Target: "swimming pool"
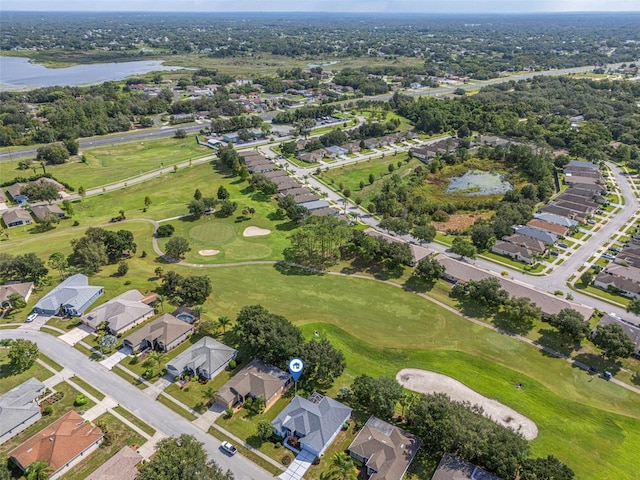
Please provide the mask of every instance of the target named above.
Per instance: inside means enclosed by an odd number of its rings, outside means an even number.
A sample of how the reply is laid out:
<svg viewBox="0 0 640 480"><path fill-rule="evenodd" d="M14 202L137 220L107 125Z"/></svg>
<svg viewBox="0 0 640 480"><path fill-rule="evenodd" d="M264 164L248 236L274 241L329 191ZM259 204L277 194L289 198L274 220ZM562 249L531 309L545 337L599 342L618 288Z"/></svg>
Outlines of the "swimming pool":
<svg viewBox="0 0 640 480"><path fill-rule="evenodd" d="M176 316L176 318L178 318L180 320L191 324L195 320L193 316L187 313L181 313Z"/></svg>

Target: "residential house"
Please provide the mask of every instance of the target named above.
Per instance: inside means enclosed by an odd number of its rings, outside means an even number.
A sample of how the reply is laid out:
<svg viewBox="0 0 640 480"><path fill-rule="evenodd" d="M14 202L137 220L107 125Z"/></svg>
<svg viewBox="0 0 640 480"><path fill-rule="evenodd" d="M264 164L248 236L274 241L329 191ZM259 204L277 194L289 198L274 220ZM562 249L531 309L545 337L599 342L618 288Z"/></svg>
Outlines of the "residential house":
<svg viewBox="0 0 640 480"><path fill-rule="evenodd" d="M32 224L33 220L31 216L28 211L21 208L14 208L12 209L4 210L2 213L2 218L4 223L7 228L13 228L19 226Z"/></svg>
<svg viewBox="0 0 640 480"><path fill-rule="evenodd" d="M640 327L616 316L615 314L605 314L598 323L598 326L602 326L610 324L614 324L619 325L622 329L629 337L635 344L635 353L640 356Z"/></svg>
<svg viewBox="0 0 640 480"><path fill-rule="evenodd" d="M415 148L411 148L410 151L412 156L426 163L430 163L434 159L436 155L436 151L428 147L419 147Z"/></svg>
<svg viewBox="0 0 640 480"><path fill-rule="evenodd" d="M65 218L66 216L65 212L56 204L50 205L39 205L31 207L31 211L36 218L37 221L43 221L47 215L52 215L56 216L61 219Z"/></svg>
<svg viewBox="0 0 640 480"><path fill-rule="evenodd" d="M576 171L579 170L595 172L599 172L599 165L592 162L575 160L571 160L565 165L564 170L572 170Z"/></svg>
<svg viewBox="0 0 640 480"><path fill-rule="evenodd" d="M606 290L610 290L612 287L616 289L623 295L630 298L640 298L640 284L632 280L625 278L616 276L609 274L605 271L601 271L596 277L593 282L593 286Z"/></svg>
<svg viewBox="0 0 640 480"><path fill-rule="evenodd" d="M321 161L324 157L324 149L319 149L311 152L301 153L297 155L297 158L307 163L317 163Z"/></svg>
<svg viewBox="0 0 640 480"><path fill-rule="evenodd" d="M278 196L283 197L288 196L286 195L291 195L294 197L312 194L311 190L305 187L298 187L278 193Z"/></svg>
<svg viewBox="0 0 640 480"><path fill-rule="evenodd" d="M484 136L480 136L477 143L495 147L498 146L506 146L511 144L512 142L507 139L495 136L486 136L482 135Z"/></svg>
<svg viewBox="0 0 640 480"><path fill-rule="evenodd" d="M586 215L586 216L594 214L598 209L598 205L594 202L588 202L592 204L592 205L587 204L587 202L573 202L561 199L554 201L550 204L557 206L561 208L565 208L578 214Z"/></svg>
<svg viewBox="0 0 640 480"><path fill-rule="evenodd" d="M311 213L316 216L339 216L340 212L336 209L332 207L325 207L327 208L323 208L316 210L315 210Z"/></svg>
<svg viewBox="0 0 640 480"><path fill-rule="evenodd" d="M288 173L286 171L282 170L273 170L271 171L262 173L263 176L268 179L274 181L275 178L286 177L288 177Z"/></svg>
<svg viewBox="0 0 640 480"><path fill-rule="evenodd" d="M34 282L8 282L3 285L0 285L0 308L10 303L9 297L14 294L18 295L26 302L27 302L34 289Z"/></svg>
<svg viewBox="0 0 640 480"><path fill-rule="evenodd" d="M617 264L621 265L625 265L637 268L640 268L640 257L634 255L630 255L624 251L617 255L613 261Z"/></svg>
<svg viewBox="0 0 640 480"><path fill-rule="evenodd" d="M544 243L538 239L522 235L516 233L510 236L505 237L501 240L526 248L535 254L544 255L547 249Z"/></svg>
<svg viewBox="0 0 640 480"><path fill-rule="evenodd" d="M533 238L542 241L546 245L553 245L558 239L558 235L551 233L541 229L528 226L523 226L514 229L516 234Z"/></svg>
<svg viewBox="0 0 640 480"><path fill-rule="evenodd" d="M130 446L125 446L86 478L85 480L136 480L138 473L137 466L144 458Z"/></svg>
<svg viewBox="0 0 640 480"><path fill-rule="evenodd" d="M342 156L346 155L350 152L349 151L339 146L330 146L325 148L325 151L332 155L337 156Z"/></svg>
<svg viewBox="0 0 640 480"><path fill-rule="evenodd" d="M312 212L315 210L319 210L320 209L329 207L329 205L328 201L324 200L317 200L313 201L310 201L298 204L304 207L308 210Z"/></svg>
<svg viewBox="0 0 640 480"><path fill-rule="evenodd" d="M308 193L310 194L303 194L294 196L294 200L296 204L300 205L301 204L305 204L318 201L321 200L320 197L312 193Z"/></svg>
<svg viewBox="0 0 640 480"><path fill-rule="evenodd" d="M439 463L437 468L431 478L431 480L501 480L500 478L484 470L468 461L455 456L449 453L445 453Z"/></svg>
<svg viewBox="0 0 640 480"><path fill-rule="evenodd" d="M155 312L153 307L144 301L147 297L143 295L137 290L129 290L94 309L90 313L83 315L80 319L83 323L94 329L104 322L106 322L110 331L114 335L125 332L153 316Z"/></svg>
<svg viewBox="0 0 640 480"><path fill-rule="evenodd" d="M38 397L45 389L45 385L40 381L32 377L21 384L17 386L0 396L0 445L39 420L41 417L41 411L38 401Z"/></svg>
<svg viewBox="0 0 640 480"><path fill-rule="evenodd" d="M579 225L579 222L570 218L565 217L557 215L550 213L537 213L533 215L533 217L551 223L560 225L568 228Z"/></svg>
<svg viewBox="0 0 640 480"><path fill-rule="evenodd" d="M217 391L215 399L217 403L221 405L225 408L230 408L241 406L245 402L247 398L254 398L262 397L265 401L265 410L267 410L277 401L292 383L292 379L290 374L274 366L265 363L258 359L254 359L235 375Z"/></svg>
<svg viewBox="0 0 640 480"><path fill-rule="evenodd" d="M34 312L41 314L54 315L61 311L66 315L77 316L81 316L88 307L98 299L104 292L103 286L89 286L88 277L82 274L77 274L67 278L37 302L34 308Z"/></svg>
<svg viewBox="0 0 640 480"><path fill-rule="evenodd" d="M481 269L465 262L462 262L447 256L440 255L435 259L445 267L445 272L442 277L453 283L466 283L471 280L475 281L479 281L486 278L495 278L500 284L501 288L507 291L511 297L524 297L528 298L535 304L541 308L543 316L546 317L557 314L564 308L571 308L583 315L585 319L589 319L594 313L594 309L536 289L526 285Z"/></svg>
<svg viewBox="0 0 640 480"><path fill-rule="evenodd" d="M548 232L562 237L567 235L569 231L569 228L561 225L549 222L539 219L533 219L527 223L527 227L528 226L543 230Z"/></svg>
<svg viewBox="0 0 640 480"><path fill-rule="evenodd" d="M272 422L274 433L284 439L284 445L296 453L306 452L314 457L320 457L342 429L345 424L351 417L352 409L330 398L314 392L309 399L297 396L284 408Z"/></svg>
<svg viewBox="0 0 640 480"><path fill-rule="evenodd" d="M99 446L103 439L103 433L101 429L90 422L86 422L76 411L71 411L30 438L9 453L9 458L23 471L34 462L44 461L54 470L50 478L55 479L65 470L70 468L70 464L81 457L85 457Z"/></svg>
<svg viewBox="0 0 640 480"><path fill-rule="evenodd" d="M580 175L566 174L564 178L564 184L575 186L580 185L596 185L602 183L600 178L585 176ZM583 186L579 188L584 188Z"/></svg>
<svg viewBox="0 0 640 480"><path fill-rule="evenodd" d="M503 255L518 261L528 264L535 263L534 254L527 248L516 244L504 241L496 241L494 245L492 246L491 251L498 254Z"/></svg>
<svg viewBox="0 0 640 480"><path fill-rule="evenodd" d="M564 217L581 222L586 221L588 215L577 212L568 208L561 207L557 205L550 204L544 206L539 209L538 213L548 213Z"/></svg>
<svg viewBox="0 0 640 480"><path fill-rule="evenodd" d="M278 192L281 192L293 189L294 188L298 188L302 186L300 183L288 177L279 177L271 180L276 183Z"/></svg>
<svg viewBox="0 0 640 480"><path fill-rule="evenodd" d="M340 147L347 151L347 153L352 154L357 153L361 150L359 142L348 142Z"/></svg>
<svg viewBox="0 0 640 480"><path fill-rule="evenodd" d="M247 170L248 168L249 173L255 174L256 173L264 173L269 172L275 169L276 167L274 164L268 161L263 162L258 164L254 164L250 166L247 165Z"/></svg>
<svg viewBox="0 0 640 480"><path fill-rule="evenodd" d="M235 132L230 132L222 135L223 142L224 141L228 143L238 143L240 139L239 133Z"/></svg>
<svg viewBox="0 0 640 480"><path fill-rule="evenodd" d="M640 269L632 267L611 263L604 268L603 272L618 277L627 279L635 282L640 284Z"/></svg>
<svg viewBox="0 0 640 480"><path fill-rule="evenodd" d="M367 479L372 480L401 480L409 467L419 448L421 442L419 438L397 427L372 416L369 419L348 448L350 456L362 463L366 471Z"/></svg>
<svg viewBox="0 0 640 480"><path fill-rule="evenodd" d="M237 354L237 350L227 346L208 336L205 336L170 361L166 366L168 374L173 377L181 375L186 370L208 379L212 379L223 370L226 368L230 361L236 358Z"/></svg>
<svg viewBox="0 0 640 480"><path fill-rule="evenodd" d="M365 139L364 142L365 148L370 150L378 148L381 146L380 140L375 138Z"/></svg>
<svg viewBox="0 0 640 480"><path fill-rule="evenodd" d="M169 351L187 339L194 332L194 326L187 322L182 321L170 314L163 314L162 316L144 326L135 332L124 338L123 345L128 347L135 351L139 351L149 349L163 351Z"/></svg>
<svg viewBox="0 0 640 480"><path fill-rule="evenodd" d="M21 189L26 185L23 183L15 183L7 187L6 191L14 202L15 202L20 206L24 205L24 204L28 203L28 197L21 194Z"/></svg>
<svg viewBox="0 0 640 480"><path fill-rule="evenodd" d="M594 211L599 208L599 204L592 200L581 195L576 195L570 192L575 189L567 189L569 190L554 199L555 204L561 202L559 201L564 201L572 203L576 203L587 207L591 207Z"/></svg>

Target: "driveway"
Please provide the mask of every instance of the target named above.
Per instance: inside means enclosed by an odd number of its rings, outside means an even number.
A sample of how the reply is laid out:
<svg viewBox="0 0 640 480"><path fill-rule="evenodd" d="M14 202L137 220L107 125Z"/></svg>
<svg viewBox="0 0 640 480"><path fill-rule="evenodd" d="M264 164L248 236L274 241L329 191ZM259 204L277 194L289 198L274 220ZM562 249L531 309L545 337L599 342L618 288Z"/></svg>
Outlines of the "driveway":
<svg viewBox="0 0 640 480"><path fill-rule="evenodd" d="M289 466L287 470L281 474L278 478L285 480L301 480L306 472L312 464L315 458L310 452L302 451Z"/></svg>
<svg viewBox="0 0 640 480"><path fill-rule="evenodd" d="M44 324L53 317L46 315L39 315L33 321L29 323L25 323L18 328L22 330L30 330L39 331Z"/></svg>
<svg viewBox="0 0 640 480"><path fill-rule="evenodd" d="M72 346L86 337L95 331L90 327L86 325L82 324L68 332L60 336L59 339Z"/></svg>
<svg viewBox="0 0 640 480"><path fill-rule="evenodd" d="M132 351L130 347L121 347L118 351L107 358L99 362L99 363L107 368L107 369L112 370L115 365L128 356L131 355Z"/></svg>

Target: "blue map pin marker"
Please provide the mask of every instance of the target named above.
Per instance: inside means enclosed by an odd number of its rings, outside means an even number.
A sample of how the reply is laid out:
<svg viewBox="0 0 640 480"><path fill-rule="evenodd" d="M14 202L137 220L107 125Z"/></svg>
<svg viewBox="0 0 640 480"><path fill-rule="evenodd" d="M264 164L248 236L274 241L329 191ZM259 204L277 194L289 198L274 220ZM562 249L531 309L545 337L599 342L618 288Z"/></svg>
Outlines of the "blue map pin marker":
<svg viewBox="0 0 640 480"><path fill-rule="evenodd" d="M290 360L288 364L289 371L294 381L298 381L303 371L304 367L304 362L301 358L295 357Z"/></svg>

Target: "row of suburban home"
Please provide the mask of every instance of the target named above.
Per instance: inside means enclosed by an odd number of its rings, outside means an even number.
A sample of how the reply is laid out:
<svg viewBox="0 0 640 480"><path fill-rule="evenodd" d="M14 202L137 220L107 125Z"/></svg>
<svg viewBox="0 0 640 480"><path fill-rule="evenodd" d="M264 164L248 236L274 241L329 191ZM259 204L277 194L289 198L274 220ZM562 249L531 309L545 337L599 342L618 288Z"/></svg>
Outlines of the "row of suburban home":
<svg viewBox="0 0 640 480"><path fill-rule="evenodd" d="M22 193L22 189L28 184L25 183L17 182L7 187L6 192L9 198L18 205L21 206L28 203L29 199L26 195ZM34 181L37 183L47 183L55 186L56 190L59 192L64 192L65 186L53 179L46 177L42 177ZM0 203L6 203L7 197L3 191L0 191Z"/></svg>
<svg viewBox="0 0 640 480"><path fill-rule="evenodd" d="M245 151L239 153L249 172L254 175L261 175L272 182L277 186L277 193L279 197L292 196L296 204L305 207L312 215L321 216L336 216L340 213L329 204L326 200L322 199L309 189L292 178L284 171L278 168L278 166L262 155L251 151Z"/></svg>
<svg viewBox="0 0 640 480"><path fill-rule="evenodd" d="M397 132L380 137L354 141L338 146L329 146L309 152L305 151L307 140L301 139L296 142L296 157L301 160L308 163L317 163L326 158L333 159L351 154L358 153L362 148L370 150L401 143L407 140L417 138L417 135L411 132Z"/></svg>
<svg viewBox="0 0 640 480"><path fill-rule="evenodd" d="M447 138L431 144L412 148L410 150L412 156L428 164L439 154L442 155L455 152L459 147L461 143L460 139L456 138ZM517 144L519 143L508 139L492 136L478 136L476 139L470 142L469 146L475 148L481 145L494 146L492 147L500 146L504 147Z"/></svg>
<svg viewBox="0 0 640 480"><path fill-rule="evenodd" d="M39 205L30 207L28 210L20 207L4 209L1 213L3 222L6 228L12 228L20 226L33 224L34 216L37 222L41 222L45 220L48 215L53 215L61 219L65 218L66 216L65 212L56 204L49 205Z"/></svg>
<svg viewBox="0 0 640 480"><path fill-rule="evenodd" d="M492 246L491 251L528 264L533 264L538 256L542 256L546 254L549 247L554 245L582 223L587 222L592 215L597 212L601 205L606 203L606 189L604 179L600 173L598 165L588 162L572 160L564 167L565 182L571 186L538 211L526 225L520 226L514 226L514 234L500 239Z"/></svg>
<svg viewBox="0 0 640 480"><path fill-rule="evenodd" d="M613 257L613 261L598 273L594 280L593 285L604 290L614 291L630 298L640 298L640 239L631 238L629 242L618 252L611 249L608 259Z"/></svg>
<svg viewBox="0 0 640 480"><path fill-rule="evenodd" d="M478 281L488 278L495 278L500 283L500 287L508 292L511 297L523 297L528 298L536 305L541 308L543 317L548 317L557 314L562 310L566 308L570 308L579 312L587 320L593 315L594 309L536 289L532 287L478 268L474 266L444 255L439 255L436 260L445 267L445 272L443 278L455 284L460 283L465 284L471 280Z"/></svg>

